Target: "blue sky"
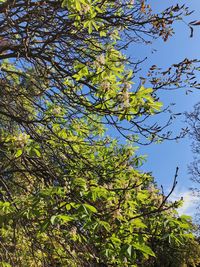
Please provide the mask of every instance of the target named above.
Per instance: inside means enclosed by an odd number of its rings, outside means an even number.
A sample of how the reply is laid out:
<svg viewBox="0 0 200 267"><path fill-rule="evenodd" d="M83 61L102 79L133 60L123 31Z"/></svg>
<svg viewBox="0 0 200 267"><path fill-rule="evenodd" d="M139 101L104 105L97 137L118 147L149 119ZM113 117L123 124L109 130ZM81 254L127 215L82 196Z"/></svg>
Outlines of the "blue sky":
<svg viewBox="0 0 200 267"><path fill-rule="evenodd" d="M191 150L191 141L188 137L178 141L167 141L162 144L155 144L148 146L140 147L139 153L148 155L147 161L142 168L143 170L152 172L159 186L162 184L167 191L171 186L175 172L176 167L179 166L178 184L172 199L182 196L185 198L185 204L181 211L191 215L194 211L194 199L189 192L189 188L193 185L189 178L188 169L188 164L192 162L193 156ZM190 31L184 23L180 22L176 25L175 30L176 34L168 42L164 42L161 40L157 40L150 46L147 48L134 49L136 48L131 46L128 52L133 58L135 53L136 54L142 57L148 56L148 59L145 63L144 69L145 68L154 64L161 67L165 68L186 58L196 58L200 59L200 26L195 28L194 37L190 39ZM197 103L200 99L200 91L196 90L192 93L188 95L185 94L185 89L176 91L166 92L162 95L162 99L165 105L166 105L172 102L177 104L173 109L177 112L191 111L195 103ZM185 1L171 0L168 1L148 0L154 10L162 10L163 8L176 3L183 4ZM200 20L200 0L191 0L186 3L191 9L196 11L191 17L185 20L189 22L193 20ZM176 120L171 128L174 132L185 126L184 121L184 115ZM157 52L152 54L153 49L157 49ZM159 118L160 122L162 122L162 118Z"/></svg>

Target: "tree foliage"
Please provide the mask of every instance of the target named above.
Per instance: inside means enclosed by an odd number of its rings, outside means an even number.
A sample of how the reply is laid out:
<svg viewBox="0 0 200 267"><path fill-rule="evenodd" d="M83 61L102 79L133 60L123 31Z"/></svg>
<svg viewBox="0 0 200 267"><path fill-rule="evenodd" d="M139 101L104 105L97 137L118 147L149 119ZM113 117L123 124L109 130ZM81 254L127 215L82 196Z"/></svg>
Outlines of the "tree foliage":
<svg viewBox="0 0 200 267"><path fill-rule="evenodd" d="M158 141L163 138L170 138L169 134L162 131L166 126L150 125L146 121L154 115L161 112L162 105L157 94L159 89L185 86L194 70L193 61L186 59L161 73L155 65L149 70L148 79L142 78L137 87L132 82L137 79L140 60L133 64L123 53L129 42L148 43L154 38L161 36L165 42L173 32L173 22L189 12L185 6L173 6L158 14L153 13L150 6L143 1L78 0L64 1L9 1L0 3L0 58L1 62L0 79L0 189L0 217L1 233L0 259L3 266L148 266L159 253L159 246L154 244L187 243L192 237L192 226L189 218L178 216L176 209L178 202L172 203L168 201L169 196L158 190L151 175L137 170L144 159L136 154L137 147L130 142L147 142ZM124 144L109 136L106 127L113 127L130 141ZM194 85L193 79L188 85Z"/></svg>
<svg viewBox="0 0 200 267"><path fill-rule="evenodd" d="M199 133L200 126L200 122L199 124L200 118L200 106L198 102L194 107L193 111L186 113L186 119L188 123L190 130L190 136L193 141L192 144L192 151L194 156L194 160L193 161L189 166L189 174L191 175L191 179L195 182L193 190L194 195L196 195L196 197L199 197L199 193L200 173L200 157L199 159L200 152L199 154L200 148L200 131ZM199 223L199 205L197 205L197 220Z"/></svg>

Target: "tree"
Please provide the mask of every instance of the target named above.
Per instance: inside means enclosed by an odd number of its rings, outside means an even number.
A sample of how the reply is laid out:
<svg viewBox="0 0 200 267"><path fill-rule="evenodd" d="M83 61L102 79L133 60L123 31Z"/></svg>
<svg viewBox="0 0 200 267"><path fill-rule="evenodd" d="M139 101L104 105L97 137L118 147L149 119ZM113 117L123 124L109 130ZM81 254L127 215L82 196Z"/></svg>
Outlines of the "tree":
<svg viewBox="0 0 200 267"><path fill-rule="evenodd" d="M180 216L179 218L174 220L173 214L175 210L169 212L163 216L158 216L157 221L157 228L155 228L155 221L154 223L154 227L151 227L152 231L152 235L150 239L150 247L154 250L156 257L152 258L147 261L146 266L159 267L161 266L166 267L187 267L191 266L195 267L199 266L200 262L200 247L198 239L196 237L194 238L193 234L188 232L188 230L193 228L194 231L196 231L197 227L193 227L191 223L187 223L192 219L185 215ZM141 265L145 267L145 264Z"/></svg>
<svg viewBox="0 0 200 267"><path fill-rule="evenodd" d="M198 102L194 107L193 111L191 112L186 113L186 117L188 124L190 128L190 136L193 141L192 146L192 151L194 155L194 161L190 164L189 169L189 173L191 176L191 178L196 184L195 188L193 188L193 191L195 195L199 196L199 190L198 185L200 182L200 169L199 171L200 165L199 153L200 145L200 131L199 133L200 126L200 122L199 124L200 118L200 105ZM199 214L197 214L197 219L199 222ZM199 211L199 207L198 205L198 209Z"/></svg>
<svg viewBox="0 0 200 267"><path fill-rule="evenodd" d="M174 210L180 204L168 202L169 196L157 190L151 174L139 172L138 167L143 161L142 157L136 155L136 146L128 142L149 143L172 137L163 131L172 118L163 126L147 123L148 119L160 112L162 106L157 93L159 89L184 86L195 69L193 65L194 61L186 59L161 73L156 66L152 66L148 73L149 81L143 77L137 88L132 87L133 81L137 79L140 61L134 63L124 55L124 51L130 42L142 42L147 43L154 38L161 36L166 41L173 32L173 22L190 13L185 6L173 6L158 14L154 14L145 1L113 1L109 0L31 1L23 0L15 1L7 0L0 3L0 38L0 58L1 62L0 81L0 155L1 159L0 172L0 212L1 236L0 257L2 266L139 266L147 264L148 258L157 256L151 239L156 235L158 239L172 238L179 240L190 241L192 228L188 219L180 218ZM129 140L125 145L108 135L105 127L113 127L124 137ZM162 231L166 218L176 226ZM193 79L189 86L196 85ZM181 230L177 234L177 224ZM184 221L184 227L180 222Z"/></svg>

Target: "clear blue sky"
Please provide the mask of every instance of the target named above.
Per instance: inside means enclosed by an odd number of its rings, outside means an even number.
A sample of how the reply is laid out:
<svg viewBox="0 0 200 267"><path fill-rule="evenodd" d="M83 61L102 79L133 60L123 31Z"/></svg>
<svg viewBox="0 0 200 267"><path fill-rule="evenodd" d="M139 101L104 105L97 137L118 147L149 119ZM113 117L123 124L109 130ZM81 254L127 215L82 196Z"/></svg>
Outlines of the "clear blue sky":
<svg viewBox="0 0 200 267"><path fill-rule="evenodd" d="M179 166L180 169L178 179L178 185L176 191L177 195L185 193L192 184L189 178L187 167L190 162L192 161L193 157L191 150L191 140L185 138L178 142L167 141L163 144L146 146L140 148L139 153L148 155L147 161L142 168L143 170L152 172L159 185L163 185L168 190L173 180L176 167ZM143 57L148 56L147 62L145 62L144 69L148 66L155 64L158 66L165 68L186 58L196 58L200 59L200 26L195 28L194 37L190 39L190 31L184 23L178 22L175 28L176 34L169 41L165 43L161 40L156 40L152 45L147 48L140 47L139 49L134 46L129 49L128 53L133 57L135 55ZM162 97L163 102L166 105L172 102L176 103L174 109L178 112L190 111L196 102L200 101L200 91L195 91L189 95L186 95L184 90L176 90L178 91L165 92ZM195 11L191 18L187 18L185 21L200 20L200 0L193 0L185 2L191 9ZM177 3L181 4L185 3L184 1L172 0L164 1L148 0L154 10L161 10L165 7ZM179 128L184 127L184 116L177 119L174 123L171 129L175 131ZM157 49L156 53L151 53L152 49ZM199 76L199 82L200 80L200 74Z"/></svg>

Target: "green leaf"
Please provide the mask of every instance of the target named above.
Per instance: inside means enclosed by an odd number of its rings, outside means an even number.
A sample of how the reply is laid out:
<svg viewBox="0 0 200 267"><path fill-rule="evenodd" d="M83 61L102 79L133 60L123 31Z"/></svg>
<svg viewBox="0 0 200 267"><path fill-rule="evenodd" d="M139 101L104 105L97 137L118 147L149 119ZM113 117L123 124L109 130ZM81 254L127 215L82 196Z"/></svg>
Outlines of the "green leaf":
<svg viewBox="0 0 200 267"><path fill-rule="evenodd" d="M107 231L110 231L111 227L109 223L105 221L99 221L99 225L105 227L103 228Z"/></svg>
<svg viewBox="0 0 200 267"><path fill-rule="evenodd" d="M57 218L63 222L64 223L69 222L73 220L73 217L72 217L68 215L57 215Z"/></svg>
<svg viewBox="0 0 200 267"><path fill-rule="evenodd" d="M155 257L155 254L150 247L144 244L137 243L133 243L132 246L136 249L142 252L143 253L147 254L147 255Z"/></svg>
<svg viewBox="0 0 200 267"><path fill-rule="evenodd" d="M70 203L66 204L66 210L69 210L67 211L71 210L72 207Z"/></svg>
<svg viewBox="0 0 200 267"><path fill-rule="evenodd" d="M115 235L114 233L110 239L111 240L113 244L117 245L121 244L122 241L117 237Z"/></svg>
<svg viewBox="0 0 200 267"><path fill-rule="evenodd" d="M40 225L40 231L43 232L49 227L51 222L48 220L50 219L46 220Z"/></svg>
<svg viewBox="0 0 200 267"><path fill-rule="evenodd" d="M184 215L184 214L180 216L181 219L187 221L191 221L192 219L192 217L188 215Z"/></svg>
<svg viewBox="0 0 200 267"><path fill-rule="evenodd" d="M22 149L18 149L16 153L15 152L15 156L16 158L21 156L23 152L23 150Z"/></svg>
<svg viewBox="0 0 200 267"><path fill-rule="evenodd" d="M32 149L32 150L35 154L36 156L41 157L41 154L39 150L35 148Z"/></svg>
<svg viewBox="0 0 200 267"><path fill-rule="evenodd" d="M132 252L132 245L129 245L127 249L128 254L131 258Z"/></svg>
<svg viewBox="0 0 200 267"><path fill-rule="evenodd" d="M1 267L12 267L9 263L5 262L1 262ZM1 2L1 1L0 0L0 2Z"/></svg>
<svg viewBox="0 0 200 267"><path fill-rule="evenodd" d="M83 204L84 207L88 210L93 213L97 213L98 212L96 208L94 206L87 204Z"/></svg>
<svg viewBox="0 0 200 267"><path fill-rule="evenodd" d="M77 186L82 187L80 188L86 189L87 188L85 179L81 178L76 178L73 182L74 185Z"/></svg>
<svg viewBox="0 0 200 267"><path fill-rule="evenodd" d="M99 35L100 33L100 37L106 37L106 32L102 31L100 31Z"/></svg>
<svg viewBox="0 0 200 267"><path fill-rule="evenodd" d="M88 33L91 34L92 32L92 21L89 21L88 26Z"/></svg>
<svg viewBox="0 0 200 267"><path fill-rule="evenodd" d="M50 221L53 226L57 217L57 215L53 215L50 220Z"/></svg>

